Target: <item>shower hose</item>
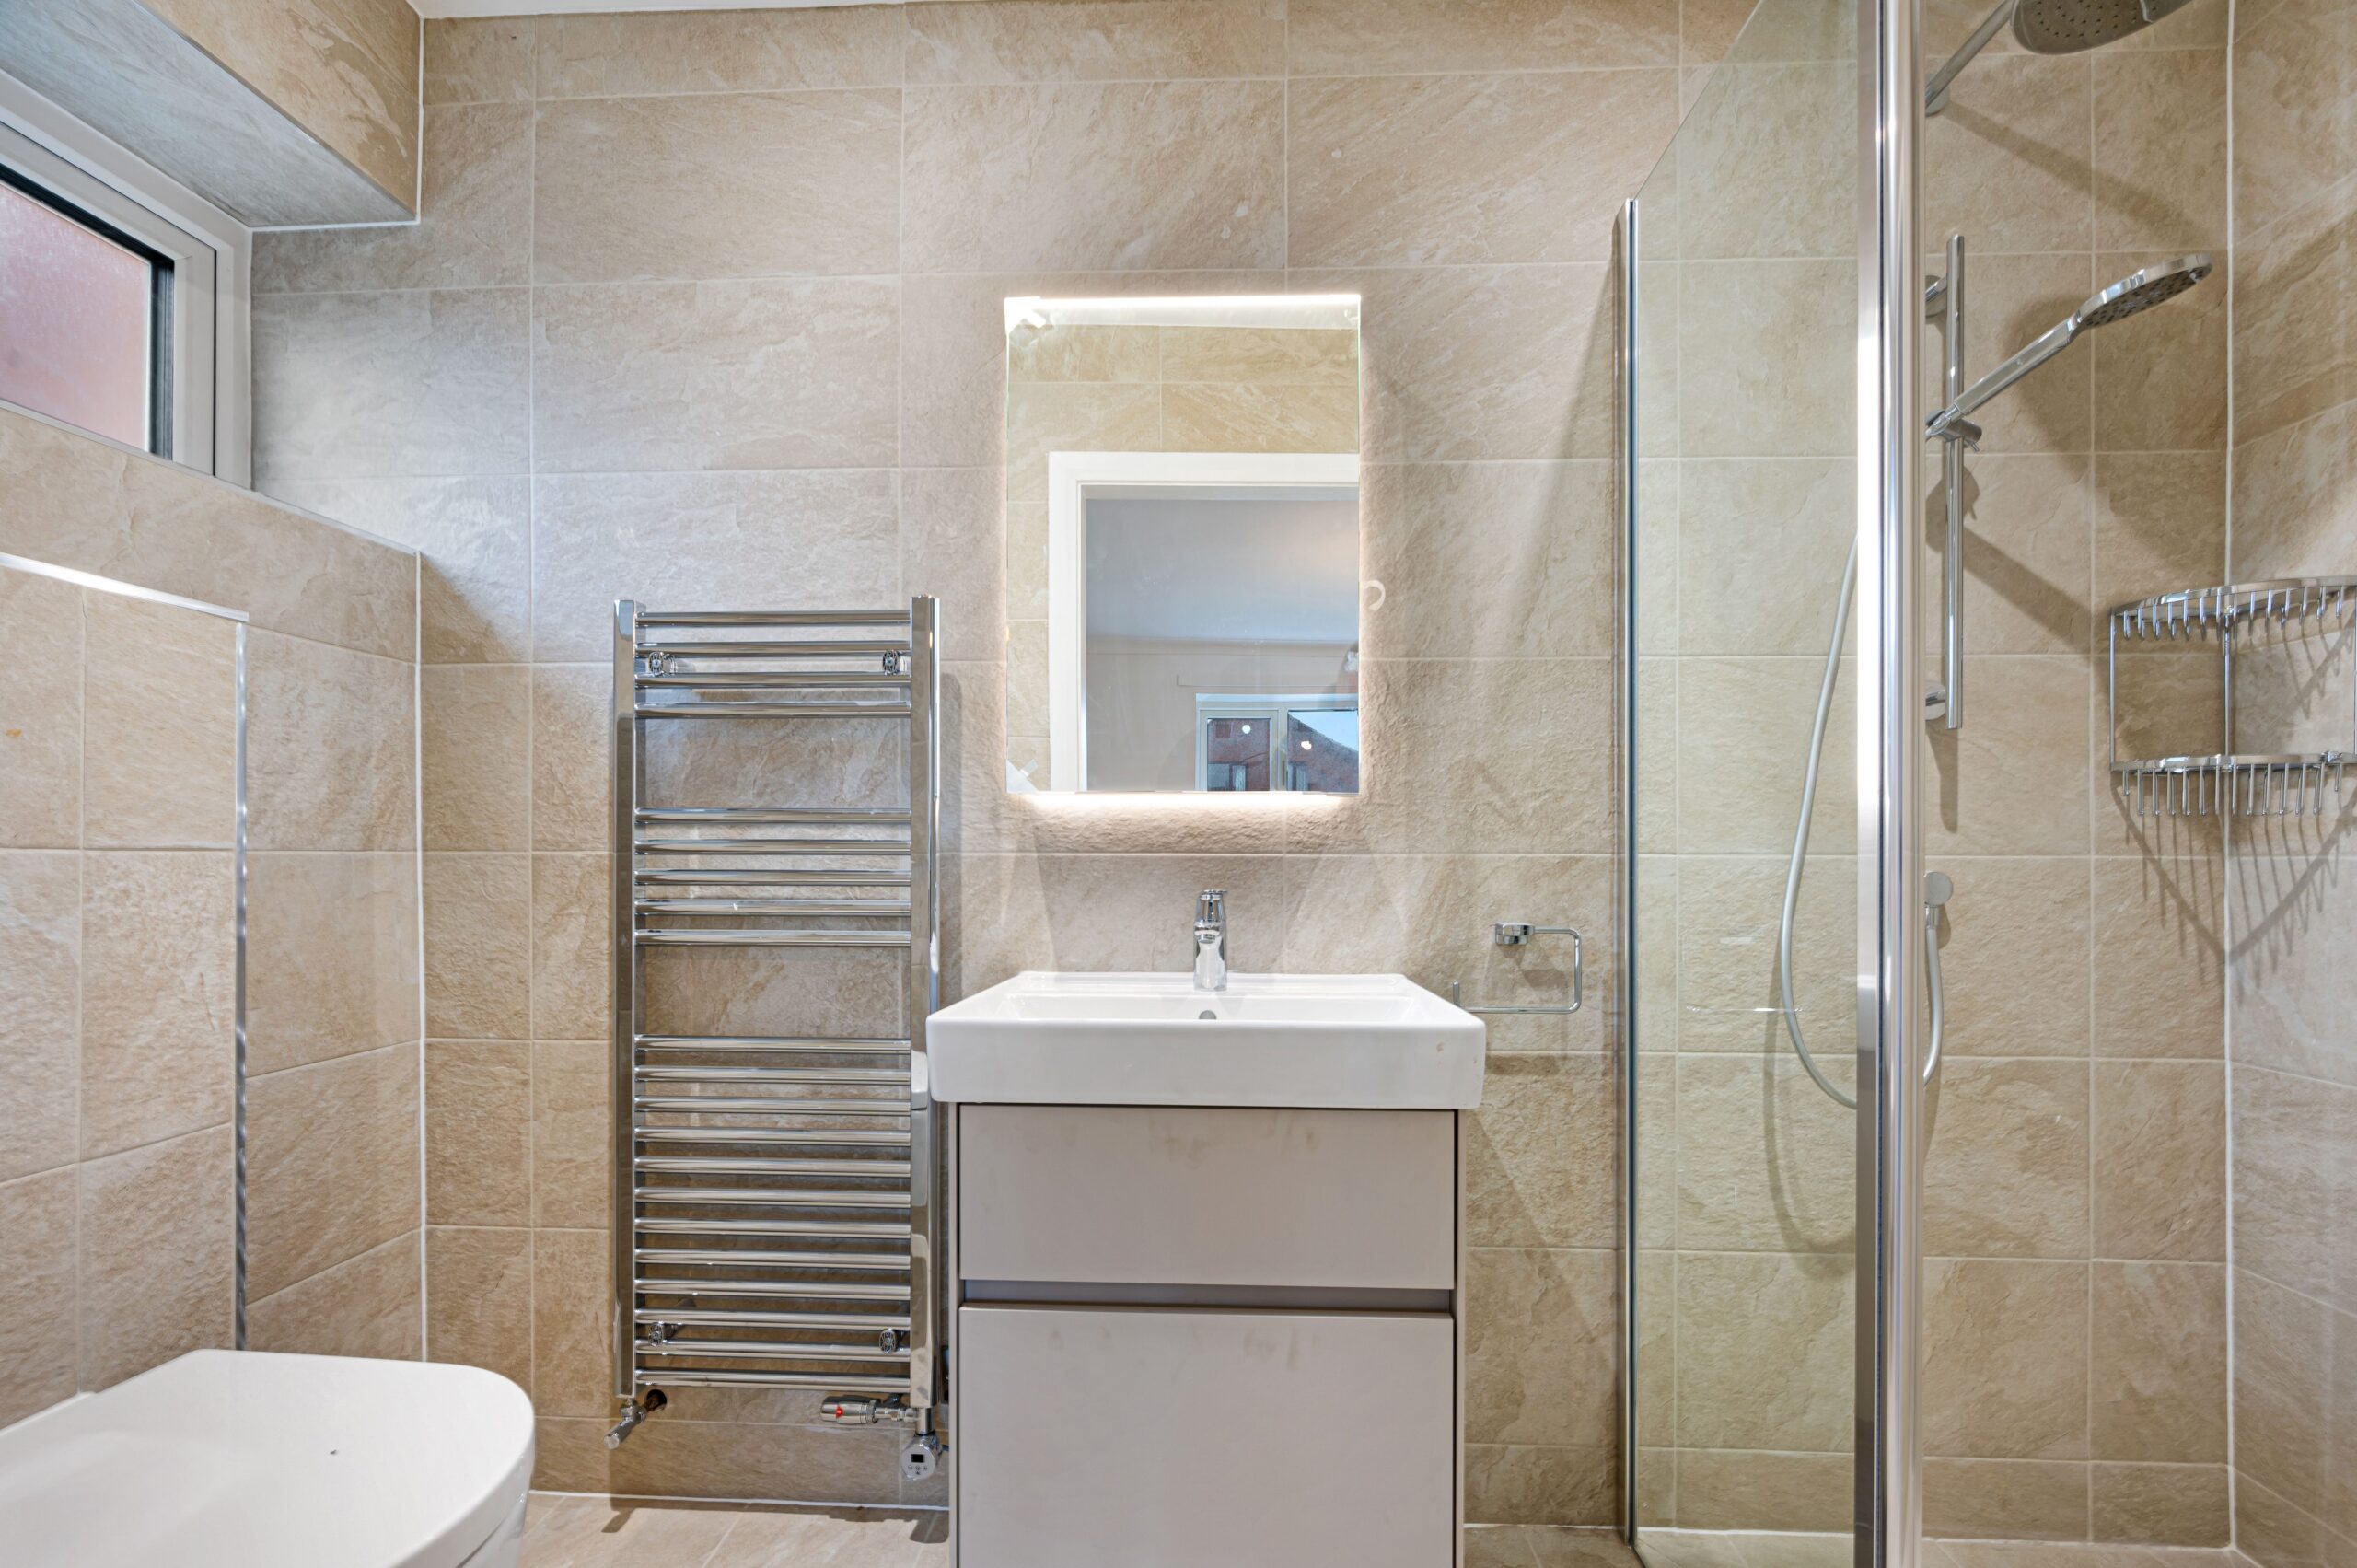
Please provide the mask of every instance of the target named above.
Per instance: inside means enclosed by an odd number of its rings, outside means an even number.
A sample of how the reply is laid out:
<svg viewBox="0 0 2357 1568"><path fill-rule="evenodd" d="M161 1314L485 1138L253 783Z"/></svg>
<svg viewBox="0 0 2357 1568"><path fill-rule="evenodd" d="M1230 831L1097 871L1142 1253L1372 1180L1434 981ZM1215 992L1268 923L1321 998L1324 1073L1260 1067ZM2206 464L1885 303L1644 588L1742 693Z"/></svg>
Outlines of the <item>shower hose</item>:
<svg viewBox="0 0 2357 1568"><path fill-rule="evenodd" d="M1854 592L1858 550L1853 539L1844 570L1833 629L1816 707L1798 819L1782 905L1777 954L1780 1013L1786 1031L1805 1070L1823 1092L1844 1108L1854 1109L1858 1101L1829 1080L1810 1051L1799 1016L1793 979L1794 935L1825 737ZM1934 872L1927 881L1933 889L1923 904L1923 926L1931 1036L1922 1074L1928 1084L1937 1070L1943 1045L1944 1000L1936 932L1939 908L1945 900L1945 877Z"/></svg>

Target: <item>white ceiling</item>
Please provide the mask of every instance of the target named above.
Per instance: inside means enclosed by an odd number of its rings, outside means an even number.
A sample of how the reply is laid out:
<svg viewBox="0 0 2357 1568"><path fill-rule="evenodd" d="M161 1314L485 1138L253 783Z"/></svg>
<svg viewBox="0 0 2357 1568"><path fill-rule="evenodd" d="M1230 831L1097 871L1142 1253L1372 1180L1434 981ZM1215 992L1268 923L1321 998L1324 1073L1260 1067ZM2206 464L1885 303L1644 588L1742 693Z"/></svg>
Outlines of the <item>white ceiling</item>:
<svg viewBox="0 0 2357 1568"><path fill-rule="evenodd" d="M475 17L548 14L802 8L852 3L848 0L411 0L415 9L426 18ZM856 0L865 4L900 4L903 0Z"/></svg>

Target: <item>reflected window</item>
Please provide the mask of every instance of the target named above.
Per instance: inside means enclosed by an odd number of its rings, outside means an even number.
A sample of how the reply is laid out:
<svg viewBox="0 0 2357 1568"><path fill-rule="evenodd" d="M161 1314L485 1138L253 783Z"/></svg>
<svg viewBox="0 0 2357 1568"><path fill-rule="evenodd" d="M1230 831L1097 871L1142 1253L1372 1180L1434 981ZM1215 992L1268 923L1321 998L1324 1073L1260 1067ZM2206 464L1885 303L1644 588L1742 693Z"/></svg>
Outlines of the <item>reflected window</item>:
<svg viewBox="0 0 2357 1568"><path fill-rule="evenodd" d="M167 341L163 319L173 270L169 261L98 217L0 168L0 398L145 450L165 452L169 441L157 347Z"/></svg>

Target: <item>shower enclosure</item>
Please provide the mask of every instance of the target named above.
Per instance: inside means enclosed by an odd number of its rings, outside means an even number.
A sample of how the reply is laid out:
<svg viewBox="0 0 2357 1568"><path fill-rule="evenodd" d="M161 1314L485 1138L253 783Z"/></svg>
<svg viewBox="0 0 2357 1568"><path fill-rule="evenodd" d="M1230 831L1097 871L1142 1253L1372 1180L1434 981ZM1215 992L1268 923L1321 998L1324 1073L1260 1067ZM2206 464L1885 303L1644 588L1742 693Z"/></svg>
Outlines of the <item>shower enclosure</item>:
<svg viewBox="0 0 2357 1568"><path fill-rule="evenodd" d="M2216 110L2223 87L2223 0L2004 0L1990 14L1930 0L1765 0L1691 97L1678 133L1623 218L1630 1230L1625 1519L1648 1564L1980 1565L2026 1539L2061 1565L2111 1541L2210 1550L2226 1545L2223 1156L2185 1136L2223 1033L2214 963L2219 842L2214 823L2139 814L2112 788L2101 746L2117 675L2102 643L2106 607L2223 569L2223 494L2205 492L2213 398L2222 447L2224 368L2203 360L2222 320L2223 173L2149 163L2123 180L2117 147ZM2198 655L2144 654L2122 731L2213 710ZM2150 751L2222 749L2198 735Z"/></svg>

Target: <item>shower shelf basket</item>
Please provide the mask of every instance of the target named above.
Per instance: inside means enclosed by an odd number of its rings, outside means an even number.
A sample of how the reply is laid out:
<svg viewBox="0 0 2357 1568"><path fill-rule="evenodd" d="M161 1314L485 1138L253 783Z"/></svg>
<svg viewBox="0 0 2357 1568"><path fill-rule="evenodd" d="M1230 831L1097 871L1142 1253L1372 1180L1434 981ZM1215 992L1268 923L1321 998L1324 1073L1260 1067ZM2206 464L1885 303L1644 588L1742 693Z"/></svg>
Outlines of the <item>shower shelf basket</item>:
<svg viewBox="0 0 2357 1568"><path fill-rule="evenodd" d="M2328 784L2337 805L2352 753L2357 753L2357 681L2353 681L2349 742L2341 747L2317 751L2267 753L2235 750L2235 664L2238 640L2246 644L2256 634L2306 635L2349 630L2357 619L2357 575L2277 579L2178 590L2114 606L2107 615L2109 757L2116 787L2137 816L2304 816L2326 811ZM2225 749L2211 754L2124 757L2120 748L2121 644L2200 641L2216 639L2223 666L2221 735Z"/></svg>

